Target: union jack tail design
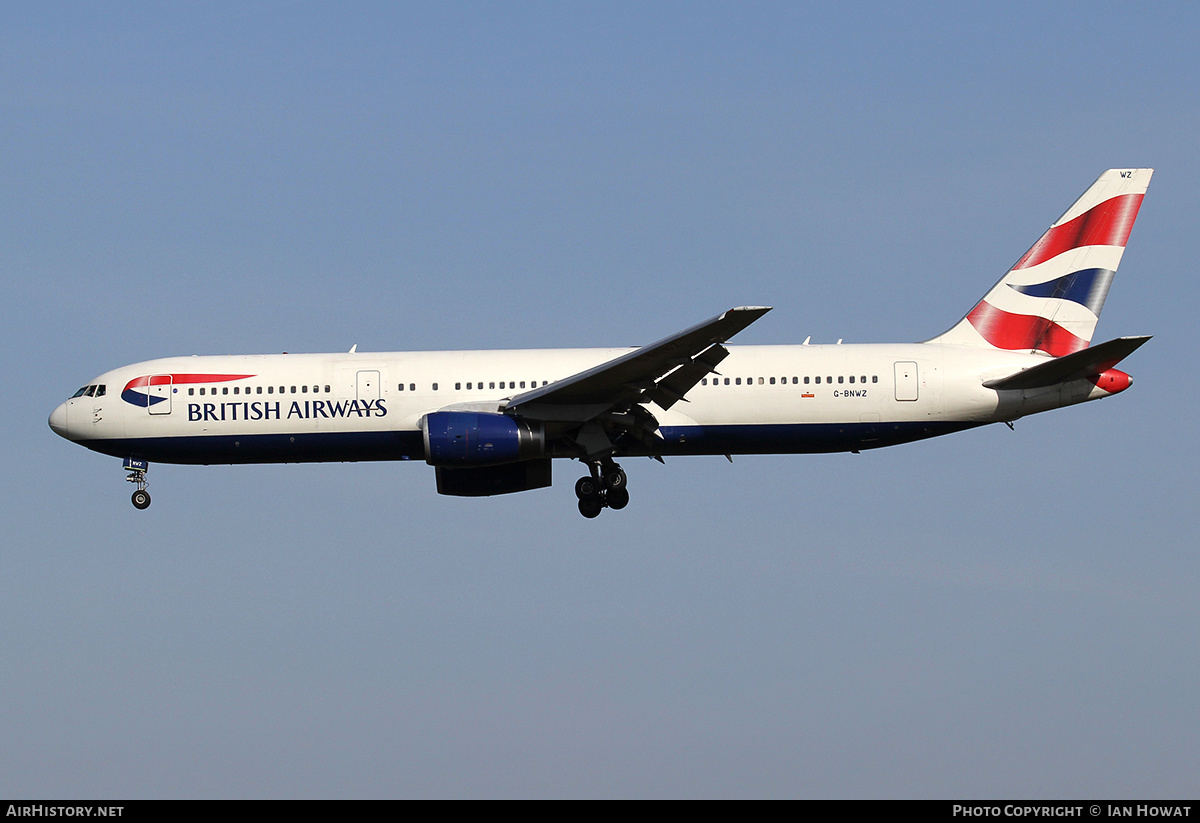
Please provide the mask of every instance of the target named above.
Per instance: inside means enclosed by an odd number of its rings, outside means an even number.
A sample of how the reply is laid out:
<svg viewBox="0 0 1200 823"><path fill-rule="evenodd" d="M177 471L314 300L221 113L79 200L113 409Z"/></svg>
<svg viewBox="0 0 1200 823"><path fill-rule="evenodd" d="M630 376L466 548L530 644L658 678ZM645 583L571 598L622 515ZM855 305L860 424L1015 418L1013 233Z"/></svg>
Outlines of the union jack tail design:
<svg viewBox="0 0 1200 823"><path fill-rule="evenodd" d="M929 342L1044 353L1057 357L1085 349L1090 344L1100 313L1154 169L1110 169L1105 173L1065 212L956 326Z"/></svg>

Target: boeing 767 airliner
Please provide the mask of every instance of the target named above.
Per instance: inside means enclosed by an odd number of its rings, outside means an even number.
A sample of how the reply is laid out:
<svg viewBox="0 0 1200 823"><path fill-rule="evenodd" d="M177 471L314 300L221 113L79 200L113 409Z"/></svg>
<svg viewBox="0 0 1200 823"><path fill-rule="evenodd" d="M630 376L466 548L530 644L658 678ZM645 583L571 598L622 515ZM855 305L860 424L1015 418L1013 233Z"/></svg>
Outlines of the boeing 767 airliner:
<svg viewBox="0 0 1200 823"><path fill-rule="evenodd" d="M96 451L123 459L137 509L150 506L145 480L149 461L202 464L383 460L422 460L435 467L438 493L465 497L504 494L550 486L552 458L576 458L590 470L574 484L580 512L587 518L628 505L627 477L616 458L855 451L913 441L1117 394L1132 385L1129 376L1113 367L1150 338L1122 337L1092 346L1092 336L1153 170L1115 168L1102 174L955 326L927 342L907 344L727 346L727 340L769 311L766 307L738 307L645 347L624 349L519 350L174 357L124 366L94 378L51 413L48 424L57 434Z"/></svg>

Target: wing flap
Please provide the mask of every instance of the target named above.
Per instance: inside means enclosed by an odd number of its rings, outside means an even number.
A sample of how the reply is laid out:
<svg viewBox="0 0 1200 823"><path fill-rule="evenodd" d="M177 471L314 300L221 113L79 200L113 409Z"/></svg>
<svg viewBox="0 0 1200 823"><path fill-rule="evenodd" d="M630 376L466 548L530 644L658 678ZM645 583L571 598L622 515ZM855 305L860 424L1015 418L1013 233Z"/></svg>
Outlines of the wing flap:
<svg viewBox="0 0 1200 823"><path fill-rule="evenodd" d="M644 393L647 398L664 409L668 409L680 400L685 400L685 394L706 376L714 371L716 366L730 353L721 344L714 344L660 380Z"/></svg>
<svg viewBox="0 0 1200 823"><path fill-rule="evenodd" d="M675 334L577 374L513 397L504 407L506 412L536 416L547 406L588 408L601 405L606 409L628 402L641 401L644 397L658 402L658 396L670 405L677 401L728 353L721 344L767 313L771 307L738 307Z"/></svg>

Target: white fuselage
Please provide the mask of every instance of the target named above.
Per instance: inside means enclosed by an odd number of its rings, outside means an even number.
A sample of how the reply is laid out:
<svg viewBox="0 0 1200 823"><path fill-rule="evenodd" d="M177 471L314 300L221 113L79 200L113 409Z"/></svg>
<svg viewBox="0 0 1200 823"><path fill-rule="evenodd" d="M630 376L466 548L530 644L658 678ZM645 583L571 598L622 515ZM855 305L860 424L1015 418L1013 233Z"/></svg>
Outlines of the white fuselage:
<svg viewBox="0 0 1200 823"><path fill-rule="evenodd" d="M566 349L178 357L142 362L110 371L91 381L94 390L66 401L51 416L51 426L61 435L105 454L165 462L194 463L288 462L425 458L420 432L423 415L448 408L496 412L504 400L619 357L632 349ZM1049 360L1048 356L926 343L921 344L734 346L716 371L668 410L648 405L658 422L663 454L798 453L855 450L910 441L1108 395L1086 379L1038 391L1000 392L981 384Z"/></svg>

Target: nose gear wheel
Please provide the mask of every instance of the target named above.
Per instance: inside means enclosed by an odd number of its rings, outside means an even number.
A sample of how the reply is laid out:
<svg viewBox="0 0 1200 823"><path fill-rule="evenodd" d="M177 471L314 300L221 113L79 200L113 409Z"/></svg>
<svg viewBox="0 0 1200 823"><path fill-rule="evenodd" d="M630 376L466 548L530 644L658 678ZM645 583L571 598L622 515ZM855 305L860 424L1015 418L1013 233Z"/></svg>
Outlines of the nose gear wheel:
<svg viewBox="0 0 1200 823"><path fill-rule="evenodd" d="M131 494L131 501L135 508L143 510L149 507L151 503L151 498L147 490L146 472L145 468L137 468L130 465L128 460L125 467L128 472L126 480L137 485L137 489ZM142 461L141 466L147 465Z"/></svg>

